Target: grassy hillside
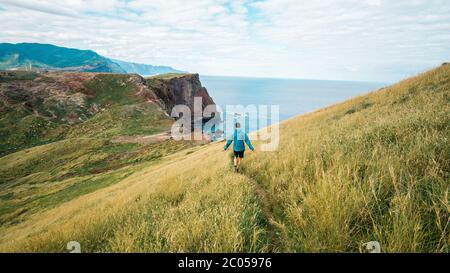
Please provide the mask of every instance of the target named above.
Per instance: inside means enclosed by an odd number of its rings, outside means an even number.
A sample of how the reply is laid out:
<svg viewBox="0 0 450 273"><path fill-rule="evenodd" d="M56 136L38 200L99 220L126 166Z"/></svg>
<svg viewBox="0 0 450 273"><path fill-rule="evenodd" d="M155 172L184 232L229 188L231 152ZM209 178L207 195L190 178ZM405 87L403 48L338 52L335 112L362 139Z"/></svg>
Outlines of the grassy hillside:
<svg viewBox="0 0 450 273"><path fill-rule="evenodd" d="M185 73L166 73L164 74L156 75L147 77L146 79L151 81L153 79L171 79L188 75L193 75L195 74Z"/></svg>
<svg viewBox="0 0 450 273"><path fill-rule="evenodd" d="M136 143L127 143L113 142L103 138L86 137L68 139L22 151L0 158L0 223L3 227L16 224L26 220L31 215L36 212L40 212L56 206L80 196L108 186L120 181L134 172L154 163L163 161L164 157L178 151L194 147L194 143L169 141L144 145L140 145Z"/></svg>
<svg viewBox="0 0 450 273"><path fill-rule="evenodd" d="M50 209L37 208L19 223L14 223L7 219L0 229L0 251L64 251L68 241L79 240L83 251L133 251L144 252L149 251L288 252L362 252L362 243L374 240L379 241L383 252L448 252L450 240L449 224L450 158L450 65L446 65L392 86L324 109L282 122L280 130L281 136L279 149L274 152L258 152L247 154L241 173L237 174L231 171L229 154L221 152L223 142L176 152L159 161L138 164L123 173L114 174L117 183L97 190L75 194L69 201L54 199ZM30 164L39 170L38 158L42 158L37 149L44 149L44 154L50 146L32 148L28 159L25 151L0 158L1 174L16 172ZM18 202L28 202L20 194L35 186L15 180L8 182L17 186L2 189L1 202L14 206ZM69 166L69 170L90 170L82 165L94 159L85 160L75 149L71 151L60 150L62 157L72 154L79 169ZM110 147L106 146L103 155L108 157L108 149L122 149L132 151L133 147ZM44 170L33 175L53 175L52 171ZM75 147L89 147L86 142ZM55 181L62 181L62 177L54 176ZM24 173L24 180L30 178Z"/></svg>
<svg viewBox="0 0 450 273"><path fill-rule="evenodd" d="M100 137L107 137L129 135L149 135L168 130L173 121L164 113L160 106L154 103L149 103L145 92L152 94L149 90L142 90L143 86L139 81L139 77L135 75L80 73L57 72L43 73L16 71L14 72L0 72L0 156L27 148L60 140L79 136Z"/></svg>
<svg viewBox="0 0 450 273"><path fill-rule="evenodd" d="M30 69L30 65L33 70L63 70L67 71L100 72L125 73L135 73L144 76L169 73L181 73L183 72L168 66L158 66L143 64L131 63L123 61L110 59L102 56L91 50L83 50L72 48L61 47L50 44L30 43L19 43L15 44L7 43L0 43L0 70Z"/></svg>
<svg viewBox="0 0 450 273"><path fill-rule="evenodd" d="M77 197L116 183L140 168L163 160L167 155L192 147L200 143L171 141L168 136L154 136L157 134L169 130L173 120L167 116L154 93L148 89L144 79L136 75L96 73L51 72L42 73L19 71L0 72L0 110L2 114L0 121L0 222L2 226L13 225L26 220L33 213L46 210Z"/></svg>

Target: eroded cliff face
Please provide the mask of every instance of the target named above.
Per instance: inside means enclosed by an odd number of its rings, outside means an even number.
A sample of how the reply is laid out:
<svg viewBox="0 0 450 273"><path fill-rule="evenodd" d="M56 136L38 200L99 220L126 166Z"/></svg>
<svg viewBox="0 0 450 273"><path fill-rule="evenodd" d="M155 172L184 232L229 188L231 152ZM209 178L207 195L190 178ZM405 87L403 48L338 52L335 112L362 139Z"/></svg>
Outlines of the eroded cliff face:
<svg viewBox="0 0 450 273"><path fill-rule="evenodd" d="M163 105L166 112L170 115L174 106L177 105L185 105L189 107L193 115L194 111L194 98L198 97L202 99L202 111L209 105L215 106L214 100L210 97L206 88L202 86L198 74L171 74L168 76L164 76L150 77L146 79L149 88L160 100Z"/></svg>
<svg viewBox="0 0 450 273"><path fill-rule="evenodd" d="M169 74L145 79L137 74L119 74L75 72L46 72L2 71L0 75L0 155L12 152L22 148L29 147L68 137L74 137L80 134L90 136L100 135L104 137L139 135L147 135L169 130L173 120L170 116L173 106L180 104L187 105L193 112L194 96L202 97L202 108L215 103L200 82L198 74Z"/></svg>
<svg viewBox="0 0 450 273"><path fill-rule="evenodd" d="M159 105L169 117L175 105L186 105L194 112L194 97L200 97L202 101L202 110L209 105L215 105L206 88L201 85L198 74L170 74L145 79L136 74L116 74L73 72L36 72L14 71L2 71L0 75L0 113L12 108L22 108L35 114L62 122L77 122L78 118L84 119L96 114L103 108L114 104L133 103L153 103Z"/></svg>

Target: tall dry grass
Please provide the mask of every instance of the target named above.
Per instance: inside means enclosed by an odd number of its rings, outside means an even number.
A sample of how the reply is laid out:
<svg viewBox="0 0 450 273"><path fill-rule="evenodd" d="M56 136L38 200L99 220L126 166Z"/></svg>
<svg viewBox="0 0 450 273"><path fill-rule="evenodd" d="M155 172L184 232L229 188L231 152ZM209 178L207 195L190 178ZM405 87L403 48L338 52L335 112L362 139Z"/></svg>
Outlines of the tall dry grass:
<svg viewBox="0 0 450 273"><path fill-rule="evenodd" d="M0 251L65 251L66 242L74 240L79 241L83 251L120 252L260 252L269 251L292 252L362 252L362 243L373 240L380 241L382 252L448 252L450 240L449 224L450 110L450 66L446 65L382 90L341 103L316 112L291 119L281 124L281 140L279 149L274 152L247 153L240 175L231 171L229 157L220 152L223 143L209 145L191 154L180 152L170 157L162 163L144 169L116 184L65 203L54 209L37 214L28 220L14 226L0 229Z"/></svg>
<svg viewBox="0 0 450 273"><path fill-rule="evenodd" d="M450 66L447 65L390 87L305 116L292 119L283 124L280 149L274 154L262 153L249 159L245 167L245 173L263 185L277 206L277 217L281 234L282 251L333 252L361 251L362 243L374 240L379 241L384 252L449 252L449 214L450 120Z"/></svg>
<svg viewBox="0 0 450 273"><path fill-rule="evenodd" d="M115 185L63 204L58 208L36 215L27 221L2 231L2 251L20 251L42 252L64 251L68 241L80 241L83 251L96 252L179 252L184 251L201 252L252 252L267 251L267 245L263 219L258 205L258 201L253 194L253 189L244 176L237 175L229 171L228 159L208 149L203 149L199 152L188 155L181 153L174 155L173 161L160 166L153 166L134 175Z"/></svg>

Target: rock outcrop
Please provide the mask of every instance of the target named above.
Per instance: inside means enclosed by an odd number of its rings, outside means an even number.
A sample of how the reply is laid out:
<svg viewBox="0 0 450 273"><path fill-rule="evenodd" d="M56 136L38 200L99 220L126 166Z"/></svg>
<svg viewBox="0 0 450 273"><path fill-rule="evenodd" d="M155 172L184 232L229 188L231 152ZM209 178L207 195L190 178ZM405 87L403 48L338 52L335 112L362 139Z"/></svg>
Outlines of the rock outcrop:
<svg viewBox="0 0 450 273"><path fill-rule="evenodd" d="M198 74L168 74L148 78L144 78L136 74L123 74L51 71L43 72L15 71L1 71L0 76L0 113L2 117L0 121L0 155L12 152L24 148L49 142L67 137L73 137L79 134L94 136L100 134L105 137L140 135L146 135L168 130L173 122L170 116L173 107L178 104L186 105L193 110L194 97L198 96L202 98L202 111L207 105L214 104L206 89L201 85Z"/></svg>
<svg viewBox="0 0 450 273"><path fill-rule="evenodd" d="M146 79L148 86L161 101L167 113L170 115L173 107L176 105L185 105L189 107L193 115L194 112L194 98L199 96L202 100L202 111L209 105L215 105L214 100L210 97L206 88L202 86L198 74L170 74L167 76L150 77Z"/></svg>
<svg viewBox="0 0 450 273"><path fill-rule="evenodd" d="M194 112L194 97L202 97L202 110L208 105L215 105L214 101L209 95L207 89L201 85L198 74L172 74L150 77L145 79L137 74L116 74L73 72L37 72L15 71L1 71L0 76L0 113L6 106L21 105L38 115L64 119L64 117L57 117L50 108L55 108L55 103L73 116L79 114L90 116L99 111L100 107L95 99L99 95L99 89L112 89L118 85L130 91L129 95L142 102L156 103L170 116L173 106L181 104L188 106ZM118 98L111 97L111 102ZM109 96L103 92L102 96ZM111 96L118 95L111 92ZM87 101L94 101L90 105Z"/></svg>

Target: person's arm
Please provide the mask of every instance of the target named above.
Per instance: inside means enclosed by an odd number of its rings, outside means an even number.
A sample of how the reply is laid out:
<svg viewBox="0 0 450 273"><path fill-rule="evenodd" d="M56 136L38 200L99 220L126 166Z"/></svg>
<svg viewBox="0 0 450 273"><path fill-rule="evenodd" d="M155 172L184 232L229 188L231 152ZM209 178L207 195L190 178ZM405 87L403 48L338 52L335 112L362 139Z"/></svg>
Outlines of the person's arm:
<svg viewBox="0 0 450 273"><path fill-rule="evenodd" d="M224 147L224 151L225 149L226 151L231 144L233 140L232 138L228 140L227 141Z"/></svg>
<svg viewBox="0 0 450 273"><path fill-rule="evenodd" d="M254 148L251 143L249 138L248 137L247 133L245 133L245 142L250 149L251 150L252 150L253 152Z"/></svg>

